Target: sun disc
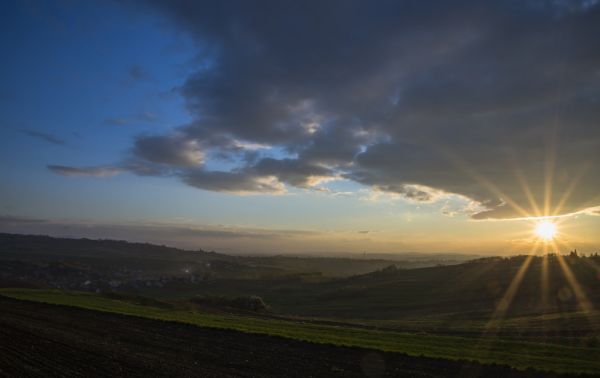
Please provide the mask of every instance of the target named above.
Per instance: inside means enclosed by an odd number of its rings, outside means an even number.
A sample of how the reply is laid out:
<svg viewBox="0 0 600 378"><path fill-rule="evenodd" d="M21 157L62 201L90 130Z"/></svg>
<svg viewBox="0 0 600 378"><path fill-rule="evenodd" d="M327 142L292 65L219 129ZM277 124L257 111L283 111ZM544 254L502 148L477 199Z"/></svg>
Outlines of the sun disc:
<svg viewBox="0 0 600 378"><path fill-rule="evenodd" d="M557 230L556 229L556 224L552 222L548 221L541 221L536 224L535 231L536 236L541 239L545 241L549 241L553 239L556 235Z"/></svg>

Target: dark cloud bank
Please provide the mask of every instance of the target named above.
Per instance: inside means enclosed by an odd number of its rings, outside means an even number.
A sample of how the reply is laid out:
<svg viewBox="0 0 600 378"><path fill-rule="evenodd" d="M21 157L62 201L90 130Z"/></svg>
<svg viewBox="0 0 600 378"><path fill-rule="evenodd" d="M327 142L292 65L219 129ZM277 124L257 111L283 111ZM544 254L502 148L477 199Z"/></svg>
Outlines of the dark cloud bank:
<svg viewBox="0 0 600 378"><path fill-rule="evenodd" d="M165 135L145 135L135 140L129 160L115 169L150 175L174 175L191 186L212 191L273 193L282 191L285 185L306 189L327 178L342 178L421 201L430 201L435 192L460 194L482 205L475 218L502 218L522 216L515 207L534 214L528 191L542 209L546 197L551 210L565 214L600 205L600 10L598 1L341 1L174 1L128 2L130 9L158 12L195 39L198 52L198 68L179 89L194 120ZM107 176L107 169L52 167L56 173ZM206 159L234 162L235 168L213 171Z"/></svg>

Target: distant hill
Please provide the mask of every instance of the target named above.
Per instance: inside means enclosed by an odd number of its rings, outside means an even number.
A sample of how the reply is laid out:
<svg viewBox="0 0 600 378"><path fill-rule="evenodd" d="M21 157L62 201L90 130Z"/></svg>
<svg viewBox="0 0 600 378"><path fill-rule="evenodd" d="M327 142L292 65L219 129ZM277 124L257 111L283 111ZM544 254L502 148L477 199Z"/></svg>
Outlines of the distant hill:
<svg viewBox="0 0 600 378"><path fill-rule="evenodd" d="M116 290L163 299L188 299L198 295L246 296L259 295L278 313L345 318L392 319L425 316L489 316L499 309L511 316L600 309L600 256L583 257L573 253L567 256L549 255L545 257L521 256L484 258L453 265L430 262L432 266L415 268L411 262L363 259L272 256L235 256L203 251L189 251L157 245L109 240L65 239L42 236L0 234L0 286L46 287L92 291Z"/></svg>
<svg viewBox="0 0 600 378"><path fill-rule="evenodd" d="M145 243L134 243L125 241L59 238L36 235L0 234L0 259L24 261L36 263L63 262L94 270L122 270L135 271L144 277L162 275L185 275L190 273L209 274L214 277L251 278L312 273L328 277L342 277L371 272L393 264L399 267L408 268L437 265L443 263L457 263L447 261L445 257L437 258L424 255L423 259L397 260L355 258L272 256L235 256L200 250L192 251Z"/></svg>
<svg viewBox="0 0 600 378"><path fill-rule="evenodd" d="M485 258L458 265L410 269L399 269L392 266L367 274L327 281L311 283L287 280L253 281L230 279L214 281L195 289L195 292L226 295L259 295L279 311L301 315L352 318L393 319L402 317L437 316L447 316L455 313L461 316L488 317L499 308L511 315L579 311L586 308L600 309L600 257L560 256L550 255L545 258L522 256ZM559 259L561 258L570 273L565 274ZM567 277L570 274L577 283L575 288ZM515 280L520 270L524 271L521 280ZM512 283L514 287L514 295L507 294ZM547 267L547 279L543 280L545 267ZM528 269L522 269L529 259ZM582 297L588 301L582 304Z"/></svg>
<svg viewBox="0 0 600 378"><path fill-rule="evenodd" d="M478 311L491 312L501 306L507 305L506 311L514 313L531 313L581 310L586 306L597 307L600 303L600 257L564 256L549 255L545 257L518 256L507 258L486 258L459 265L408 270L387 269L326 284L318 295L308 305L339 315L348 313L347 308L353 303L362 302L363 315L387 313L391 316L398 311L423 312L437 311L452 312ZM514 296L506 296L512 283L515 287ZM521 281L515 280L520 270L524 271ZM575 288L569 279L570 274L577 283ZM585 296L589 303L580 303ZM563 266L570 272L565 274Z"/></svg>

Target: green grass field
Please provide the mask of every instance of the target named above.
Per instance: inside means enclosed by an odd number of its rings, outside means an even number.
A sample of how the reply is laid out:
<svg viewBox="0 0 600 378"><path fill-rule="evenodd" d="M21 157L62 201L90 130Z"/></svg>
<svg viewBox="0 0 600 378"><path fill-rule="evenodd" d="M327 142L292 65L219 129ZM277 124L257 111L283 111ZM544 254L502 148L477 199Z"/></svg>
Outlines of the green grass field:
<svg viewBox="0 0 600 378"><path fill-rule="evenodd" d="M520 341L513 338L452 336L361 328L348 325L330 325L314 323L296 318L291 320L229 314L218 314L186 309L172 309L136 304L130 301L113 299L90 293L49 290L15 289L0 289L0 295L18 299L84 308L94 310L190 324L205 327L231 329L245 332L271 335L319 343L370 348L384 351L405 353L409 355L442 358L456 360L472 360L484 363L506 364L521 369L532 368L549 371L579 373L600 373L600 349L560 345L553 343Z"/></svg>

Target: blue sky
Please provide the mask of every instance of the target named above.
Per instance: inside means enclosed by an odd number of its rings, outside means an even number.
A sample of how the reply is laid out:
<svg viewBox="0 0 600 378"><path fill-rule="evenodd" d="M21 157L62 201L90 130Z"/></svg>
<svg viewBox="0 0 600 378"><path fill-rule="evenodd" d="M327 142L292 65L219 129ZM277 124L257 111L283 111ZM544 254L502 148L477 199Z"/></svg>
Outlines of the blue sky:
<svg viewBox="0 0 600 378"><path fill-rule="evenodd" d="M52 174L45 167L49 164L63 164L75 161L82 165L96 165L121 159L128 151L132 137L138 134L159 132L185 122L188 118L180 98L170 92L185 79L186 67L194 57L189 40L161 25L160 20L147 16L137 16L112 3L3 2L2 42L4 61L1 77L3 101L0 105L3 173L11 187L3 186L4 206L14 207L14 212L33 213L28 203L36 203L35 209L48 217L62 205L60 197L68 193L70 200L87 204L91 216L100 215L105 216L103 202L111 198L120 206L124 205L117 195L104 185L129 188L143 197L149 185L130 177L121 177L109 183L93 180L70 181ZM65 143L51 143L41 138L28 135L27 131L49 134ZM99 201L90 204L89 197L97 197ZM71 211L64 216L78 216ZM132 71L140 71L138 76L132 75Z"/></svg>
<svg viewBox="0 0 600 378"><path fill-rule="evenodd" d="M600 84L596 41L588 36L597 28L600 11L596 2L505 2L474 6L468 1L412 6L407 2L378 4L356 1L319 5L318 1L286 6L276 2L254 6L240 2L85 1L8 1L0 3L2 64L0 80L0 231L124 238L244 252L382 251L449 251L483 253L512 253L531 249L531 217L560 216L565 244L592 251L600 245L592 231L598 226L597 166L600 137L597 130ZM555 34L555 46L540 37L546 29ZM507 31L517 24L523 44ZM216 230L227 230L229 237L205 236ZM181 236L181 229L198 231L197 236ZM435 7L447 7L447 12L432 12Z"/></svg>

